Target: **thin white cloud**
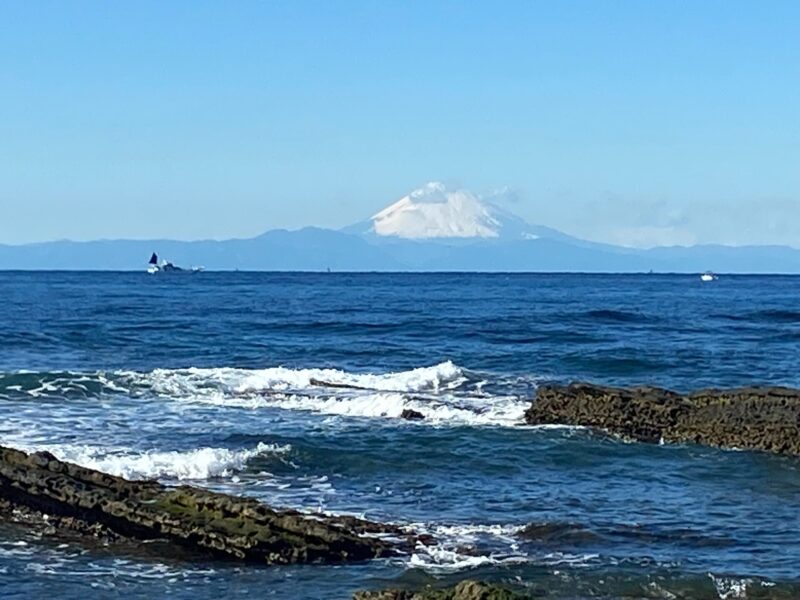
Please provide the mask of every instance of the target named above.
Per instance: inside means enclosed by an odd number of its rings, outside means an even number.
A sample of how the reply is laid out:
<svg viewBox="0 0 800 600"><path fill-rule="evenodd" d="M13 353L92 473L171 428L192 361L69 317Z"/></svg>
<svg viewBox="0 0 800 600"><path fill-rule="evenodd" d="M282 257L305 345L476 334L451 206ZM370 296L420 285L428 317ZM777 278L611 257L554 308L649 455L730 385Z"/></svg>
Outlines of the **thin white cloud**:
<svg viewBox="0 0 800 600"><path fill-rule="evenodd" d="M679 202L664 200L639 200L609 195L606 199L582 204L572 215L565 210L556 226L569 233L585 239L636 248L648 248L658 246L708 244L743 245L784 245L800 247L800 200L770 199L756 203L752 201Z"/></svg>

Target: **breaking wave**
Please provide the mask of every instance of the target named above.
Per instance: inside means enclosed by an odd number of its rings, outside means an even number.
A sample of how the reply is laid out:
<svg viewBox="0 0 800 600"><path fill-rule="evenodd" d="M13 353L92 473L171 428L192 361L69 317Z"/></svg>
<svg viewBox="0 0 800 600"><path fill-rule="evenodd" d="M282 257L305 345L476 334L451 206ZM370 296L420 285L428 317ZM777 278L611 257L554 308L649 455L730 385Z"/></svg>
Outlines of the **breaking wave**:
<svg viewBox="0 0 800 600"><path fill-rule="evenodd" d="M223 448L202 448L185 451L151 451L137 452L130 450L115 450L85 445L40 445L14 444L12 440L12 445L27 452L46 451L61 460L131 480L157 479L202 480L221 477L228 477L244 469L248 461L260 455L273 454L286 454L291 450L291 446L260 443L253 449L234 450Z"/></svg>
<svg viewBox="0 0 800 600"><path fill-rule="evenodd" d="M468 372L449 361L437 365L384 374L352 373L334 369L290 369L281 367L258 370L216 369L157 370L150 373L132 373L127 375L134 387L141 386L157 394L184 401L245 408L272 407L341 416L372 418L400 418L405 411L413 411L426 422L436 424L512 425L521 422L527 402L514 394L487 394L483 389L487 382L471 377Z"/></svg>
<svg viewBox="0 0 800 600"><path fill-rule="evenodd" d="M160 393L181 395L212 387L224 392L239 394L268 391L283 392L313 388L332 388L389 392L437 392L456 389L467 382L465 371L451 362L447 361L433 366L383 374L361 373L350 373L336 369L293 369L282 367L251 370L246 369L224 368L169 370L157 369L149 373L126 373L133 384L145 385Z"/></svg>
<svg viewBox="0 0 800 600"><path fill-rule="evenodd" d="M0 375L0 397L73 398L121 395L135 397L163 398L167 400L245 409L276 408L337 416L398 419L406 414L428 424L499 425L514 425L522 423L531 390L536 386L533 380L487 380L456 365L451 360L436 365L389 373L353 373L335 369L294 369L282 367L259 369L215 368L159 369L148 372L127 371L89 374L77 373L21 373Z"/></svg>

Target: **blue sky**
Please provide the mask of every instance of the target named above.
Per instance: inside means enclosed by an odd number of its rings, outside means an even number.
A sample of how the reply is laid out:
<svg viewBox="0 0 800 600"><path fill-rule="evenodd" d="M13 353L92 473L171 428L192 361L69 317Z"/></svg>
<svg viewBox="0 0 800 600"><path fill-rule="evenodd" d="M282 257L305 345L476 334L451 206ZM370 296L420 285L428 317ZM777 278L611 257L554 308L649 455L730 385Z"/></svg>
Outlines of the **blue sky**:
<svg viewBox="0 0 800 600"><path fill-rule="evenodd" d="M245 237L276 227L343 226L363 219L428 180L440 180L482 193L507 186L514 191L509 208L528 220L592 239L635 245L707 242L800 244L800 3L792 1L424 2L8 2L0 3L0 244L63 238L166 237L181 239Z"/></svg>

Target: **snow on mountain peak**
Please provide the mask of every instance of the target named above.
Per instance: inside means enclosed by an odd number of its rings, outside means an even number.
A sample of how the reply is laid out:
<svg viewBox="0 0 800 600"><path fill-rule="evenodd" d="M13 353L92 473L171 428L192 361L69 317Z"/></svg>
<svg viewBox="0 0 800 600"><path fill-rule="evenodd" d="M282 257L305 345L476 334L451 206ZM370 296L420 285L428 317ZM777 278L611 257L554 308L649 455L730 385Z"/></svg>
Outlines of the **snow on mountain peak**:
<svg viewBox="0 0 800 600"><path fill-rule="evenodd" d="M382 236L393 236L411 239L444 238L496 238L500 236L504 217L499 209L483 201L477 196L466 190L448 190L444 184L437 182L431 182L410 193L372 217L372 227L375 234Z"/></svg>

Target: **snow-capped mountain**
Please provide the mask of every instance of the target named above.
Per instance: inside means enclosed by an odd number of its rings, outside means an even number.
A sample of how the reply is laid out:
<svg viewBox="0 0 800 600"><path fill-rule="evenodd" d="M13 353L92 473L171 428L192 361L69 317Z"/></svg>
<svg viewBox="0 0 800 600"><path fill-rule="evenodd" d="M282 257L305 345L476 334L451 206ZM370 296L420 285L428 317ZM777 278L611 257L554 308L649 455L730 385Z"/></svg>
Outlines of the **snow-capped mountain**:
<svg viewBox="0 0 800 600"><path fill-rule="evenodd" d="M145 262L155 250L180 264L202 264L209 270L304 271L583 272L672 272L699 273L709 269L724 273L800 273L800 250L777 246L726 247L722 246L667 247L639 250L580 240L545 226L530 224L500 206L501 193L483 197L462 189L451 190L435 181L415 190L363 222L339 231L309 227L294 231L272 230L253 238L216 241L124 240L103 240L88 242L59 241L11 246L0 244L0 270L72 269L81 270L139 270L144 273Z"/></svg>
<svg viewBox="0 0 800 600"><path fill-rule="evenodd" d="M499 238L503 221L493 208L468 191L464 190L449 191L442 183L431 182L405 196L376 214L371 218L374 233L378 235L415 239L446 238Z"/></svg>
<svg viewBox="0 0 800 600"><path fill-rule="evenodd" d="M385 237L419 240L454 238L467 239L527 239L567 237L554 230L545 227L529 225L522 219L499 206L490 198L483 198L465 189L449 189L441 182L430 182L410 193L377 213L367 221L346 229L350 232Z"/></svg>

